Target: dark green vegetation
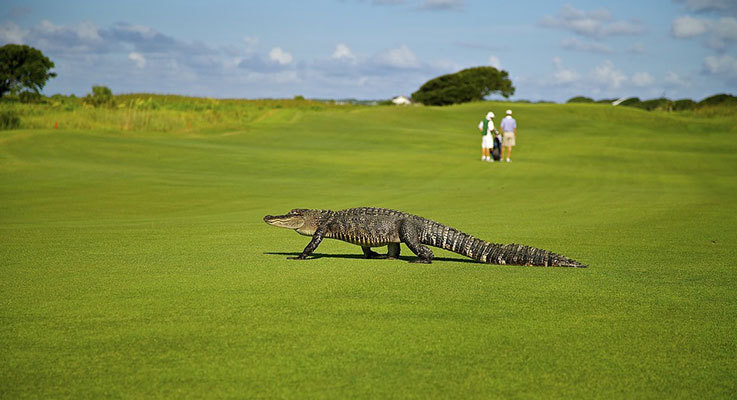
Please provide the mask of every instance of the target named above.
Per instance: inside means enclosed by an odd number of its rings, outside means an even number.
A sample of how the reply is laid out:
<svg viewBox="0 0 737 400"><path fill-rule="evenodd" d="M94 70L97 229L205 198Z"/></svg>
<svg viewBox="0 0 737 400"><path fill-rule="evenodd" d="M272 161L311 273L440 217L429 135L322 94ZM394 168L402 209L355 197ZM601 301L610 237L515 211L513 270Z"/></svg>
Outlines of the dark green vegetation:
<svg viewBox="0 0 737 400"><path fill-rule="evenodd" d="M59 120L59 128L0 131L0 294L0 398L187 398L734 398L737 388L737 122L734 116L710 117L596 105L532 105L480 103L448 107L309 108L313 106L208 104L204 98L200 111L145 109L149 120L191 118L193 126L148 124L148 129L122 130L114 113L128 110L23 111L21 125L55 116L78 118L78 128ZM322 242L314 260L292 261L309 239L266 225L261 217L299 207L339 209L364 205L396 208L436 220L486 240L529 244L564 254L591 265L586 269L501 266L474 263L462 256L438 250L432 265L410 264L406 247L401 261L365 260L356 246L338 241ZM520 132L512 164L480 163L477 124L490 109L499 114L512 107ZM84 129L82 116L104 128Z"/></svg>
<svg viewBox="0 0 737 400"><path fill-rule="evenodd" d="M733 114L737 108L737 97L729 94L718 94L706 98L698 102L688 99L671 100L667 98L661 98L645 100L644 101L636 97L627 98L618 105L634 107L650 111L683 111L694 110L703 115L726 114ZM612 104L616 99L603 99L596 101L594 99L584 96L577 96L567 100L567 103L597 103Z"/></svg>
<svg viewBox="0 0 737 400"><path fill-rule="evenodd" d="M84 102L94 107L101 107L106 106L111 107L115 105L113 94L111 89L105 86L96 85L92 87L92 91L85 97Z"/></svg>
<svg viewBox="0 0 737 400"><path fill-rule="evenodd" d="M45 85L48 79L56 76L56 73L49 71L54 67L54 63L49 59L39 50L26 45L6 44L0 48L0 99L7 93L18 95L23 99L29 100L38 96L39 92Z"/></svg>
<svg viewBox="0 0 737 400"><path fill-rule="evenodd" d="M506 71L487 66L464 69L454 74L447 74L430 80L421 86L416 92L412 93L412 101L423 104L438 106L463 103L482 100L492 93L497 92L506 98L514 94L515 89Z"/></svg>

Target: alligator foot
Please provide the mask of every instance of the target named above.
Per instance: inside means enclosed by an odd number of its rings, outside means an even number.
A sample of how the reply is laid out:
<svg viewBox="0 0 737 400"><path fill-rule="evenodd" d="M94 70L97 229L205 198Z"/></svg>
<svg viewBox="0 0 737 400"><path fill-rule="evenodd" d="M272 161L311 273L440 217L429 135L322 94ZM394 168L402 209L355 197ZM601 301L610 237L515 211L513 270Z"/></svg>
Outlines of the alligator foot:
<svg viewBox="0 0 737 400"><path fill-rule="evenodd" d="M367 259L385 259L387 256L379 254L380 253L375 252L368 247L362 246L363 251L364 255Z"/></svg>
<svg viewBox="0 0 737 400"><path fill-rule="evenodd" d="M427 264L431 264L431 261L426 259L419 258L408 261L411 263L418 263Z"/></svg>

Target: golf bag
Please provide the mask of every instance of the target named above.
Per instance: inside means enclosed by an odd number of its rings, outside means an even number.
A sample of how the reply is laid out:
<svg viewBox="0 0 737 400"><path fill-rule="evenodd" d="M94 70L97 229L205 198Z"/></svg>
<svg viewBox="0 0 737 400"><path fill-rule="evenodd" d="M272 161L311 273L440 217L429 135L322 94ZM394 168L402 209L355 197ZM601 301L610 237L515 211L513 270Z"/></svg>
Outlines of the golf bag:
<svg viewBox="0 0 737 400"><path fill-rule="evenodd" d="M500 136L497 131L493 136L493 147L491 150L491 157L492 157L494 161L500 161L501 157L501 143Z"/></svg>

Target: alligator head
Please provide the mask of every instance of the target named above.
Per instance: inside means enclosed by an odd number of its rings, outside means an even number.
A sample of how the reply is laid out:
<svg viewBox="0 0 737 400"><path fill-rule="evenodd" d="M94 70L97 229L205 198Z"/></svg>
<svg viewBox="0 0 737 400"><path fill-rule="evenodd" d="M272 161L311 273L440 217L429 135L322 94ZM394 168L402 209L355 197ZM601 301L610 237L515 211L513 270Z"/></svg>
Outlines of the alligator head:
<svg viewBox="0 0 737 400"><path fill-rule="evenodd" d="M322 213L320 210L299 209L293 209L288 214L275 216L267 215L263 218L266 223L270 225L295 230L302 235L311 236L314 234L317 229Z"/></svg>

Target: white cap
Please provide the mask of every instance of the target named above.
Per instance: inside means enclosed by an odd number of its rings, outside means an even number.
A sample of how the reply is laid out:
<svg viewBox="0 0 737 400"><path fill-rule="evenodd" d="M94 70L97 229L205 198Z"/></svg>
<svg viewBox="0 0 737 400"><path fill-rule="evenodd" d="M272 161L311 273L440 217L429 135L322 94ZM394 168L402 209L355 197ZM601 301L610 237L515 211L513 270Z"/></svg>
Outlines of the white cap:
<svg viewBox="0 0 737 400"><path fill-rule="evenodd" d="M495 117L494 113L490 111L490 112L487 113L486 118L488 120L489 120Z"/></svg>
<svg viewBox="0 0 737 400"><path fill-rule="evenodd" d="M509 115L513 114L512 113L512 112L509 108L507 111L506 109L506 114Z"/></svg>

